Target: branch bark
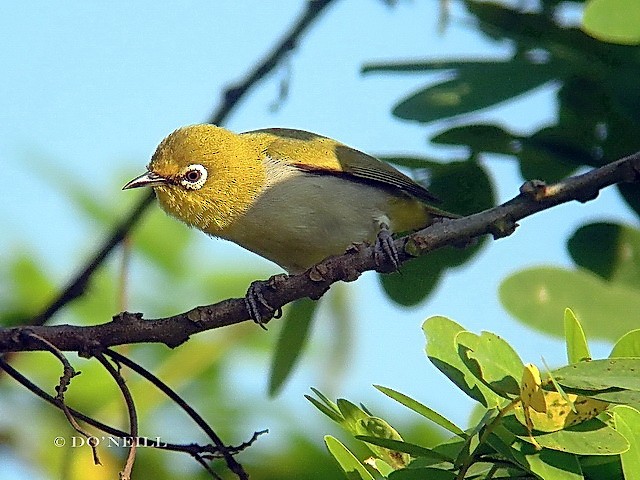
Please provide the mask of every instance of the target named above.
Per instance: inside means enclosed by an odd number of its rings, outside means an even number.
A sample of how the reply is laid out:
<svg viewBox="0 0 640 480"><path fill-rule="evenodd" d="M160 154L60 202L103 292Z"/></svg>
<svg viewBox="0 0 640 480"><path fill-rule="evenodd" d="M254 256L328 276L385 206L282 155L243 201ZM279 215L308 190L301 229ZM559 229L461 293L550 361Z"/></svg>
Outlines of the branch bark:
<svg viewBox="0 0 640 480"><path fill-rule="evenodd" d="M536 213L573 200L584 202L595 199L601 189L619 183L640 182L640 152L580 175L571 177L550 186L538 181L527 182L520 188L520 194L504 204L463 218L439 222L411 235L395 240L402 264L414 257L445 246L469 243L475 237L491 233L495 239L507 236L514 232L518 221ZM43 343L35 340L33 334L48 341L60 350L73 351L88 355L98 350L117 345L139 343L163 343L172 348L183 343L193 334L242 322L250 319L243 299L229 299L218 303L199 307L171 317L155 319L143 319L143 314L125 312L118 314L111 322L93 326L77 326L69 325L17 327L0 329L0 352L43 350ZM276 309L299 298L307 297L318 299L337 281L354 281L362 273L369 270L391 270L390 266L376 266L373 247L361 245L340 256L330 257L302 274L291 276L279 275L271 278L268 283L270 287L263 292L267 302Z"/></svg>

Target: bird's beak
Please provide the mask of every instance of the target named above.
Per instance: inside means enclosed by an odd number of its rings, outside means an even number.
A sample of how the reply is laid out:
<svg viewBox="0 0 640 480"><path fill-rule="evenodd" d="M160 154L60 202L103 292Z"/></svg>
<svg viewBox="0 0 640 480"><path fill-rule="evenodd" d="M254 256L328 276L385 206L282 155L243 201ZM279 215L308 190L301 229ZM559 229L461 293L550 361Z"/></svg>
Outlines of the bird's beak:
<svg viewBox="0 0 640 480"><path fill-rule="evenodd" d="M163 185L167 184L167 179L153 172L147 171L147 172L137 177L130 181L122 188L123 190L128 189L143 187L151 187Z"/></svg>

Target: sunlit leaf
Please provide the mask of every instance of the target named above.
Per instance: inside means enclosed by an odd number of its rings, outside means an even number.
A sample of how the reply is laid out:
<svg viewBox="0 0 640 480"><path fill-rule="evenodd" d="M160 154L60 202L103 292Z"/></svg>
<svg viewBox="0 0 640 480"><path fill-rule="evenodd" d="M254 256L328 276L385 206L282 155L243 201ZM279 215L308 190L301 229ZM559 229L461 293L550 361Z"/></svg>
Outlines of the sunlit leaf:
<svg viewBox="0 0 640 480"><path fill-rule="evenodd" d="M640 44L640 30L638 26L640 23L640 6L636 0L589 0L585 7L583 19L583 29L590 35L603 41L631 45L635 45Z"/></svg>
<svg viewBox="0 0 640 480"><path fill-rule="evenodd" d="M390 447L375 441L368 441L371 439L381 440L382 442L389 441L404 443L402 438L396 430L383 419L375 417L369 417L358 422L356 433L356 438L361 439L366 438L370 448L376 456L380 458L395 469L399 469L404 467L409 463L410 459L409 452L405 452L394 447Z"/></svg>
<svg viewBox="0 0 640 480"><path fill-rule="evenodd" d="M514 450L518 451L524 458L526 469L537 475L537 478L541 478L545 480L583 480L582 470L575 455L563 452L547 449L538 451L530 445L520 443L514 445Z"/></svg>
<svg viewBox="0 0 640 480"><path fill-rule="evenodd" d="M458 333L465 331L463 327L445 317L435 316L426 320L423 324L423 331L427 340L426 351L429 360L456 385L469 396L480 402L486 407L493 407L501 404L505 401L475 377L460 357L456 340Z"/></svg>
<svg viewBox="0 0 640 480"><path fill-rule="evenodd" d="M629 444L625 438L613 428L597 418L589 420L555 432L535 434L534 438L537 443L544 448L579 455L613 455L623 453L629 449ZM531 441L525 426L511 418L505 420L505 426L523 440L527 442Z"/></svg>
<svg viewBox="0 0 640 480"><path fill-rule="evenodd" d="M616 340L628 331L636 327L640 318L640 295L637 290L620 285L611 285L593 274L582 270L573 271L552 267L539 267L520 271L510 276L502 282L499 292L500 299L504 307L519 320L536 329L559 336L563 335L562 323L558 321L567 307L571 308L591 337Z"/></svg>
<svg viewBox="0 0 640 480"><path fill-rule="evenodd" d="M572 364L573 363L590 360L591 356L584 332L580 323L571 309L567 308L564 313L564 326L566 347L567 351L568 363Z"/></svg>
<svg viewBox="0 0 640 480"><path fill-rule="evenodd" d="M616 430L627 439L630 445L630 449L621 454L622 467L626 479L640 478L640 412L633 407L620 405L613 409L614 422Z"/></svg>
<svg viewBox="0 0 640 480"><path fill-rule="evenodd" d="M514 397L519 395L520 391L518 383L524 367L520 358L513 348L502 338L490 332L482 332L479 336L467 331L462 331L454 338L457 344L467 349L466 356L463 360L472 373L476 374L477 378L499 395L506 397Z"/></svg>
<svg viewBox="0 0 640 480"><path fill-rule="evenodd" d="M619 357L640 357L640 328L626 333L616 342L609 356L610 358Z"/></svg>
<svg viewBox="0 0 640 480"><path fill-rule="evenodd" d="M439 461L453 462L453 459L441 454L434 450L400 440L373 436L357 435L356 438L367 443L398 452L402 452L413 457L425 457L435 459Z"/></svg>
<svg viewBox="0 0 640 480"><path fill-rule="evenodd" d="M327 435L324 440L328 450L338 463L343 471L347 474L347 478L351 480L359 479L364 480L374 480L374 477L370 474L362 463L337 439L331 436Z"/></svg>
<svg viewBox="0 0 640 480"><path fill-rule="evenodd" d="M640 358L609 358L577 363L560 368L553 372L555 378L561 385L573 388L588 390L604 390L610 388L619 388L640 391Z"/></svg>
<svg viewBox="0 0 640 480"><path fill-rule="evenodd" d="M456 435L464 437L465 435L463 431L455 424L437 412L415 400L401 393L389 388L377 385L373 386L386 395L395 400L419 414L432 421L438 425Z"/></svg>

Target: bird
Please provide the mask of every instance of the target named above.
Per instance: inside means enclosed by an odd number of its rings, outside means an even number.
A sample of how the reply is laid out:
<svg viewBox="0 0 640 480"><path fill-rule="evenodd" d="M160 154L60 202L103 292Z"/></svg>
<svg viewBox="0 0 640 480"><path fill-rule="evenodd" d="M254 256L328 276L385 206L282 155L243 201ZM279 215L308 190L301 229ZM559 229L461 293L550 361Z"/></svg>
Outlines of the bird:
<svg viewBox="0 0 640 480"><path fill-rule="evenodd" d="M273 262L290 274L301 273L329 256L342 254L355 243L378 242L393 261L397 254L393 246L391 234L418 230L441 218L459 217L433 206L439 200L424 187L385 162L330 138L306 131L286 128L269 128L238 133L210 124L196 124L178 128L161 141L151 159L146 172L127 183L123 188L153 187L161 209L175 218L210 235L231 241ZM250 289L247 296L250 313L255 321L259 310L254 295L264 304L259 291Z"/></svg>

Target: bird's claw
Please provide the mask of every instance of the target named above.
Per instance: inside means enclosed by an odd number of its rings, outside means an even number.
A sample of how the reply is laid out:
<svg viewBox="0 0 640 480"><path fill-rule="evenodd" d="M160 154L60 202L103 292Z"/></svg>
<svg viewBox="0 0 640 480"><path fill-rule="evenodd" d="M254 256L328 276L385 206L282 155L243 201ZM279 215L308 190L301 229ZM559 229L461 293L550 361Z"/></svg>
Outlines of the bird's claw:
<svg viewBox="0 0 640 480"><path fill-rule="evenodd" d="M396 248L392 234L386 224L382 224L378 233L374 247L374 257L377 268L378 271L387 272L389 267L387 266L391 264L392 271L398 271L400 264L400 259L398 249Z"/></svg>
<svg viewBox="0 0 640 480"><path fill-rule="evenodd" d="M244 299L245 305L251 319L261 327L266 330L265 324L272 318L280 318L282 315L282 309L271 306L264 296L264 292L269 289L273 290L286 275L275 275L266 281L253 281L249 287Z"/></svg>
<svg viewBox="0 0 640 480"><path fill-rule="evenodd" d="M262 328L266 330L265 324L273 314L274 310L265 298L263 292L268 286L267 282L261 281L253 281L250 285L244 299L246 308L249 314L250 318ZM265 317L260 311L267 309L269 312L269 317Z"/></svg>

